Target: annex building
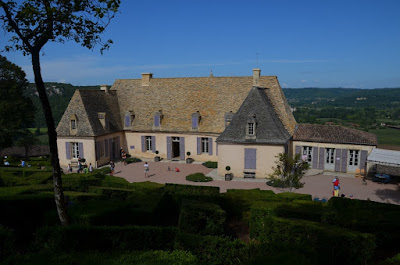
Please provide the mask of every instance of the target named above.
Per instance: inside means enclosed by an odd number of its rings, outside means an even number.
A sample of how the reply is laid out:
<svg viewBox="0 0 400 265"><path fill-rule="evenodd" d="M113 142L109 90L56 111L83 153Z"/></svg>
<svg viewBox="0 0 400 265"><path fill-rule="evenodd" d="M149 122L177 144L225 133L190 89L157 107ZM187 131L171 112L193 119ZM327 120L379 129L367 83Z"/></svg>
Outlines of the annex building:
<svg viewBox="0 0 400 265"><path fill-rule="evenodd" d="M286 152L290 154L301 153L314 169L344 172L354 172L357 168L365 169L367 156L376 146L377 142L375 135L361 131L340 126L297 124L284 95L276 76L261 76L261 69L253 69L253 76L237 77L217 77L213 76L193 78L153 78L152 73L143 73L141 79L116 80L111 87L103 86L98 90L76 90L57 128L60 163L65 166L81 157L96 167L107 164L112 160L120 160L120 148L135 157L152 159L156 156L169 160L185 160L188 156L196 161L218 161L218 175L226 174L225 167L230 166L235 177L245 177L265 178L271 173L278 153Z"/></svg>

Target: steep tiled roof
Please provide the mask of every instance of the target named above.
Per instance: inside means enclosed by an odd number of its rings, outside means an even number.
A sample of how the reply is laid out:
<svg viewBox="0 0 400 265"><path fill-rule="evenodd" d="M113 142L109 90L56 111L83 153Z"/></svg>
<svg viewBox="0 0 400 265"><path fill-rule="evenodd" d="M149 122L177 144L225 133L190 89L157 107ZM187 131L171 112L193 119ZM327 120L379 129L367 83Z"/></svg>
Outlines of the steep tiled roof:
<svg viewBox="0 0 400 265"><path fill-rule="evenodd" d="M119 118L119 106L117 97L115 92L111 91L109 93L99 90L76 90L57 128L57 132L59 136L66 136L70 135L70 117L74 114L77 118L77 133L73 136L97 136L113 132L122 130L122 125ZM105 113L109 123L109 128L104 128L98 117L98 112Z"/></svg>
<svg viewBox="0 0 400 265"><path fill-rule="evenodd" d="M329 143L344 143L349 144L372 145L377 145L377 140L376 135L366 132L342 126L336 125L327 125L305 124L299 124L293 136L293 140L296 141L320 142Z"/></svg>
<svg viewBox="0 0 400 265"><path fill-rule="evenodd" d="M116 80L111 89L116 91L120 105L120 118L122 123L126 111L133 111L135 116L132 126L132 131L149 131L153 130L153 125L154 113L161 110L163 115L163 119L160 127L160 131L187 132L192 132L191 115L198 111L201 117L198 129L198 132L215 133L219 134L223 132L225 128L225 114L231 111L235 113L243 102L253 84L253 77L249 76L245 77L210 77L188 78L151 78L148 86L142 86L142 79ZM273 76L260 76L260 86L268 88L267 93L271 93L272 103L284 125L289 131L293 132L296 123L278 82L277 77Z"/></svg>
<svg viewBox="0 0 400 265"><path fill-rule="evenodd" d="M289 131L285 127L272 103L272 101L268 94L270 94L265 92L266 88L253 87L246 98L238 111L233 118L232 122L228 125L224 132L217 138L217 142L244 143L282 144L284 144L290 139L291 135ZM249 119L255 122L255 137L247 136L247 127Z"/></svg>

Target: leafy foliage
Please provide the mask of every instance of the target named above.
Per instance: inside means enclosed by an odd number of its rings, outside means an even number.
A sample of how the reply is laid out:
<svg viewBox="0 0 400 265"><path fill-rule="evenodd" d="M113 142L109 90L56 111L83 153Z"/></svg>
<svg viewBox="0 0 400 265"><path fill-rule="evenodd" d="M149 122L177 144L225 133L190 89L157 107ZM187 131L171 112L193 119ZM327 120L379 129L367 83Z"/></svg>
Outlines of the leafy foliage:
<svg viewBox="0 0 400 265"><path fill-rule="evenodd" d="M196 182L208 182L214 180L210 177L205 176L203 173L193 173L195 174L191 174L187 176L186 175L186 180Z"/></svg>
<svg viewBox="0 0 400 265"><path fill-rule="evenodd" d="M298 189L304 186L304 183L301 182L301 179L309 168L309 164L305 161L301 160L300 154L297 154L293 157L285 153L280 153L277 157L276 166L273 168L274 172L269 176L273 179L274 183L277 187L286 188L291 192L293 188Z"/></svg>
<svg viewBox="0 0 400 265"><path fill-rule="evenodd" d="M21 68L7 60L6 58L0 55L0 148L12 146L15 136L24 134L26 128L30 127L33 122L34 112L33 102L27 97L23 95L28 85L25 74Z"/></svg>

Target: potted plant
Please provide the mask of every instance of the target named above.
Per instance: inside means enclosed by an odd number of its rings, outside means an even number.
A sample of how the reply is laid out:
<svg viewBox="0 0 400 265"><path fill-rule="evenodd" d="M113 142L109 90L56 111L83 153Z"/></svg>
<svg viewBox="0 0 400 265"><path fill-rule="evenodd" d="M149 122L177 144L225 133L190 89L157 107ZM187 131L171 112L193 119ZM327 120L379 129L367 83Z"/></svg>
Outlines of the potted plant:
<svg viewBox="0 0 400 265"><path fill-rule="evenodd" d="M232 180L233 176L233 174L228 172L232 169L231 168L230 166L226 166L226 168L225 168L227 172L225 175L225 180L228 181Z"/></svg>
<svg viewBox="0 0 400 265"><path fill-rule="evenodd" d="M191 163L195 160L194 159L189 157L191 154L192 153L188 151L186 154L187 154L188 158L186 159L186 163Z"/></svg>
<svg viewBox="0 0 400 265"><path fill-rule="evenodd" d="M155 163L156 162L159 162L161 159L159 155L158 157L159 151L155 151L156 155L154 158Z"/></svg>

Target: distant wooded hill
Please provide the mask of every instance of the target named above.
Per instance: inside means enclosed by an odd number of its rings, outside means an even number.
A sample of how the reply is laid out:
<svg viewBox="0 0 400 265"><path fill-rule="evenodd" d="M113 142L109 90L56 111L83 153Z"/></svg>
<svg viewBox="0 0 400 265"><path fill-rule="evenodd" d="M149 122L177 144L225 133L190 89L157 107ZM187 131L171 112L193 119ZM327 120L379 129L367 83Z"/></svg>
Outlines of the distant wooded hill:
<svg viewBox="0 0 400 265"><path fill-rule="evenodd" d="M378 109L387 108L400 107L400 88L370 89L325 88L306 88L292 89L288 88L283 91L291 107L311 107L315 108L332 107L345 107L349 108L366 107L373 107ZM53 112L55 123L58 124L73 94L76 89L99 89L99 86L74 86L70 84L58 83L49 82L45 84ZM30 84L27 93L32 99L36 108L35 123L35 127L46 127L44 116L38 96L34 84Z"/></svg>

